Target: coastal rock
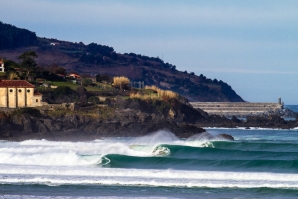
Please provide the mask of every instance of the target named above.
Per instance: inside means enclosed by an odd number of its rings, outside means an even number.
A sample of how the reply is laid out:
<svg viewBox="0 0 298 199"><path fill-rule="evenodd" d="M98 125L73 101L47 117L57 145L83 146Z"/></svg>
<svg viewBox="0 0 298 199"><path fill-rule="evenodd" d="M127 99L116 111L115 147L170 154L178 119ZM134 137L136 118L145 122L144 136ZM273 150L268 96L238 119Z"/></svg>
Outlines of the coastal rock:
<svg viewBox="0 0 298 199"><path fill-rule="evenodd" d="M42 114L38 115L30 115L30 113L26 113L19 115L14 115L5 119L6 123L2 122L2 127L6 127L6 131L2 131L0 134L0 139L3 138L13 140L36 139L41 139L43 138L51 140L84 140L95 139L101 137L119 136L124 137L128 136L132 137L141 136L159 130L168 130L175 134L176 136L185 138L195 134L204 132L205 130L194 125L183 123L178 124L175 120L168 118L161 114L149 113L144 113L137 110L128 109L114 111L116 112L109 117L103 118L100 115L95 117L91 115L80 113L64 114L57 116L50 116ZM7 125L11 123L13 125Z"/></svg>

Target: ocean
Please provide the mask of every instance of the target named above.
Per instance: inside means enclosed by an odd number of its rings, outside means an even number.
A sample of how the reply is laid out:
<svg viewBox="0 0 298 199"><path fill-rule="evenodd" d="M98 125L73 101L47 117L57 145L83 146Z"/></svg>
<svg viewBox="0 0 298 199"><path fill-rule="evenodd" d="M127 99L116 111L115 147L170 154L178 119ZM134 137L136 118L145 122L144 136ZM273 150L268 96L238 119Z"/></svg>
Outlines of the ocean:
<svg viewBox="0 0 298 199"><path fill-rule="evenodd" d="M151 198L206 198L210 199L219 198L294 198L298 198L298 130L248 129L233 129L207 128L208 133L214 135L222 133L226 133L235 137L235 141L219 140L205 140L204 136L199 135L186 139L178 138L170 132L164 131L159 131L143 137L135 138L107 138L86 142L59 142L43 140L29 140L20 142L0 141L0 198L12 199L17 198L81 198Z"/></svg>
<svg viewBox="0 0 298 199"><path fill-rule="evenodd" d="M284 105L284 107L293 111L297 113L298 113L298 105Z"/></svg>

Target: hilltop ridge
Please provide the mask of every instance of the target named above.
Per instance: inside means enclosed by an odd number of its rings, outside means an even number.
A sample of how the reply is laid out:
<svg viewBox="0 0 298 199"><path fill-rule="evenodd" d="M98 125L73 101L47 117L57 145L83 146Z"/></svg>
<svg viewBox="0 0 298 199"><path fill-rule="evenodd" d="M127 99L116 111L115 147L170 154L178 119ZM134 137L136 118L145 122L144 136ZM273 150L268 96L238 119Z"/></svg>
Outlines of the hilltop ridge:
<svg viewBox="0 0 298 199"><path fill-rule="evenodd" d="M39 66L48 67L54 63L65 68L69 71L73 71L88 74L109 74L115 76L123 75L129 78L133 81L144 81L145 85L154 85L161 88L174 91L185 97L190 101L231 102L243 102L244 100L234 91L230 85L220 80L215 79L213 80L206 77L202 74L198 76L191 72L177 70L175 65L165 62L158 57L150 57L133 53L118 53L111 47L93 43L86 45L80 41L79 43L39 37L37 37L35 33L25 29L21 29L11 25L0 22L0 41L8 40L13 42L2 43L0 50L0 57L18 62L18 56L25 51L34 50L38 55L36 61Z"/></svg>

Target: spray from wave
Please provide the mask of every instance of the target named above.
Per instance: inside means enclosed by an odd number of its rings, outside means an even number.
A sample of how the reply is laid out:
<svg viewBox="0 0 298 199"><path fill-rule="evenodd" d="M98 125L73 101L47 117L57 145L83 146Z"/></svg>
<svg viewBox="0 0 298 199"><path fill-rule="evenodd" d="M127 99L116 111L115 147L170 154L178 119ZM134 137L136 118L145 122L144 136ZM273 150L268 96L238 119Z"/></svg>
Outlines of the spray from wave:
<svg viewBox="0 0 298 199"><path fill-rule="evenodd" d="M142 137L119 140L97 140L89 142L55 142L44 140L31 140L20 142L2 142L0 149L0 164L31 165L63 165L67 166L82 165L105 165L109 164L111 160L108 159L107 155L122 155L134 157L163 157L171 155L171 151L169 146L183 146L206 147L212 147L209 134L202 134L183 140L177 137L173 133L166 131L158 131Z"/></svg>

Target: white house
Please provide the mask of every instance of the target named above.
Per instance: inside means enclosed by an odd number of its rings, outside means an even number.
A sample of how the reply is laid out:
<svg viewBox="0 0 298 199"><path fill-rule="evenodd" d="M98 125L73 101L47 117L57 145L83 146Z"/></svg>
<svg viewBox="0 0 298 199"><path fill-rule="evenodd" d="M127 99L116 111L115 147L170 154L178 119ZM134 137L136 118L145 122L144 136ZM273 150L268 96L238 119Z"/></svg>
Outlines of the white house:
<svg viewBox="0 0 298 199"><path fill-rule="evenodd" d="M5 72L4 61L2 60L0 60L0 72Z"/></svg>

